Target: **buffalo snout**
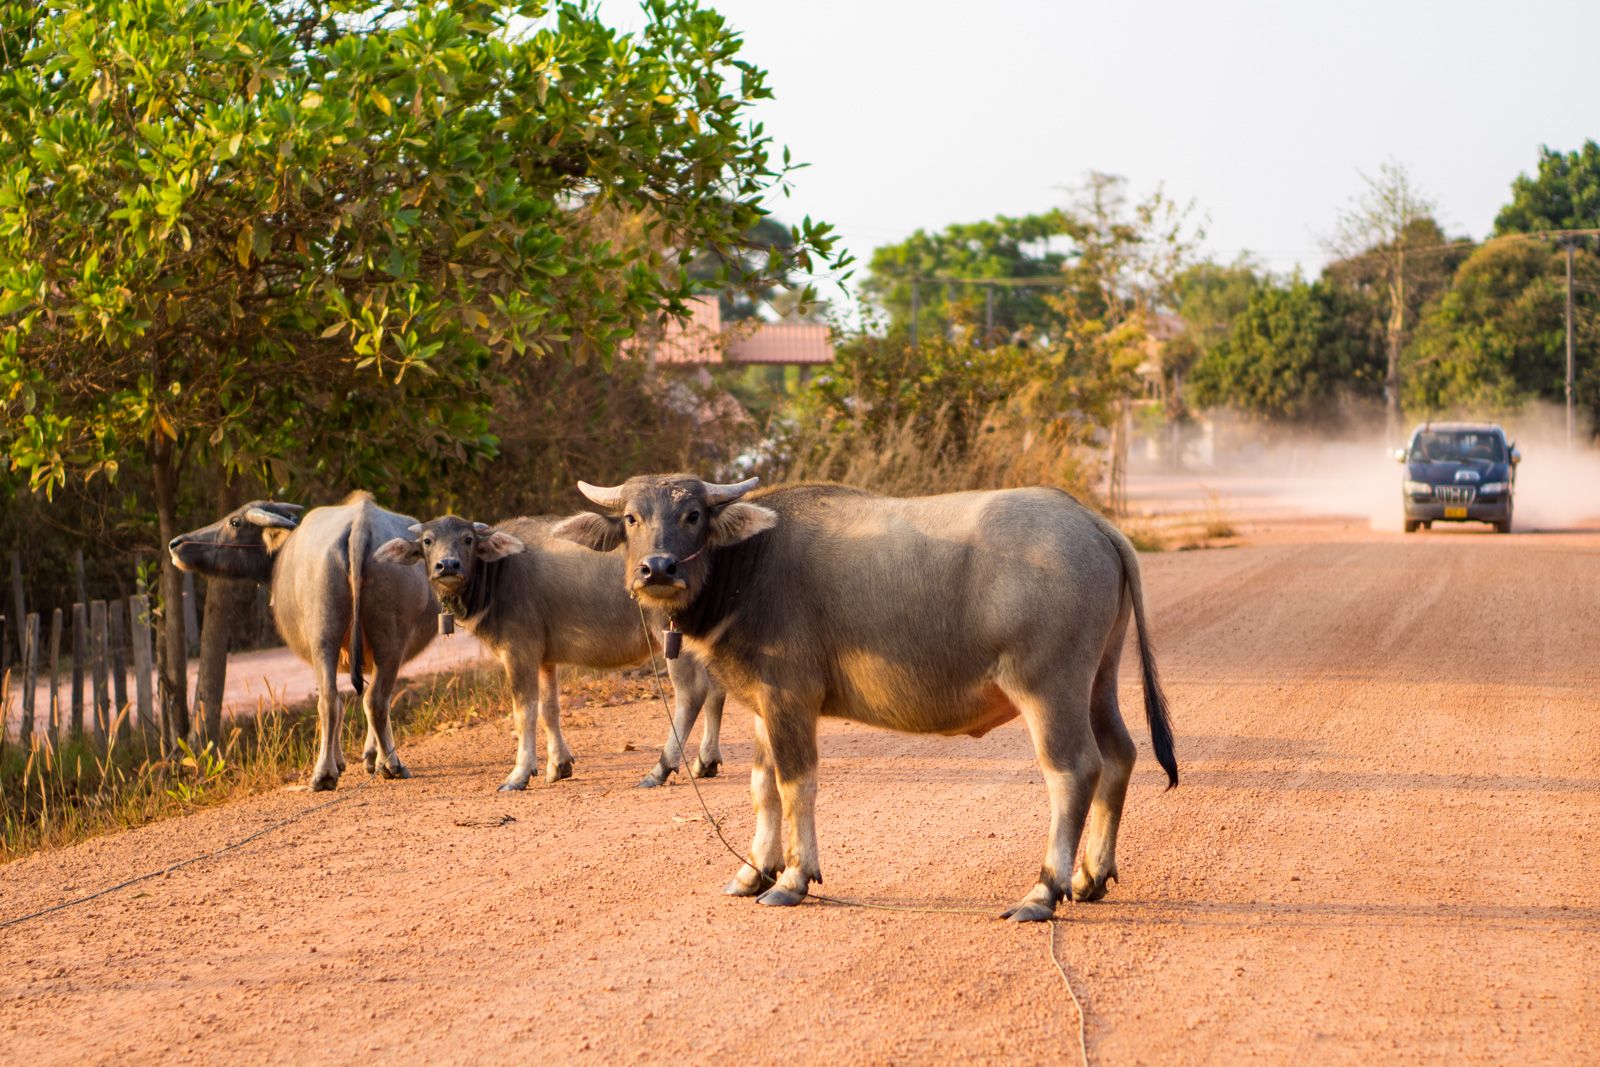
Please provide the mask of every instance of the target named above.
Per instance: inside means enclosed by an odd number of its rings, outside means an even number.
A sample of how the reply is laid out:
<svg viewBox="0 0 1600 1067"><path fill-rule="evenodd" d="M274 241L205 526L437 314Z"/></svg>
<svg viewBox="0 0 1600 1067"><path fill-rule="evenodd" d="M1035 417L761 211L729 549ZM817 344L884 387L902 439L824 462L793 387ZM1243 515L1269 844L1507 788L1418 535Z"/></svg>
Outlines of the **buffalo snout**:
<svg viewBox="0 0 1600 1067"><path fill-rule="evenodd" d="M678 560L673 556L662 554L654 554L641 560L637 568L637 576L639 581L649 584L661 583L676 584L683 584L679 575Z"/></svg>

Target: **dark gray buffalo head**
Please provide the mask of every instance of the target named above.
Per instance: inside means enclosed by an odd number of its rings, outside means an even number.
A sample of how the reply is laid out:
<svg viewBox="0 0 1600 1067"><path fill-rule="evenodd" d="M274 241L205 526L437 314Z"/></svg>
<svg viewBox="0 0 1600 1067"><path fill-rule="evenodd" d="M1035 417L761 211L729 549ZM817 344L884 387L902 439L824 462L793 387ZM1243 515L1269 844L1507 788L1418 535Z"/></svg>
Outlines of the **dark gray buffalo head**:
<svg viewBox="0 0 1600 1067"><path fill-rule="evenodd" d="M523 551L526 545L512 534L494 530L486 524L448 515L408 527L414 539L394 538L380 547L374 557L380 561L404 565L421 563L437 595L443 598L458 596L473 586L479 564L492 562Z"/></svg>
<svg viewBox="0 0 1600 1067"><path fill-rule="evenodd" d="M579 482L578 487L587 499L612 514L581 513L568 518L552 529L552 534L605 553L625 544L627 591L669 612L683 608L695 600L709 576L711 550L736 544L772 527L778 518L772 510L740 499L759 483L757 477L729 485L704 482L687 474L634 477L619 486L606 488Z"/></svg>
<svg viewBox="0 0 1600 1067"><path fill-rule="evenodd" d="M169 542L168 549L174 564L180 569L215 578L243 579L264 582L271 579L274 555L297 525L304 508L300 505L258 499L241 507L208 526L177 536Z"/></svg>

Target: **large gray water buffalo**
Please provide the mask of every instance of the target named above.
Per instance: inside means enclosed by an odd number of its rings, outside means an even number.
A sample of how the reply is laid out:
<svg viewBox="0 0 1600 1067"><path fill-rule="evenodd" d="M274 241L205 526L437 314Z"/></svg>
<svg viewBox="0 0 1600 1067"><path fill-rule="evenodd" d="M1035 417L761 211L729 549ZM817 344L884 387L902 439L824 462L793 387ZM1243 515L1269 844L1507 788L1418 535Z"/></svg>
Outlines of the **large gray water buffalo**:
<svg viewBox="0 0 1600 1067"><path fill-rule="evenodd" d="M367 771L395 779L411 777L396 750L389 719L389 707L400 666L424 650L434 634L439 603L419 570L377 561L376 548L407 530L416 520L379 508L368 493L356 492L337 506L317 507L301 515L301 506L270 501L253 501L204 528L175 537L167 547L178 568L213 577L270 582L273 617L285 644L315 669L318 683L319 753L310 783L313 790L334 790L345 765L341 747L342 713L337 687L337 671L347 669L354 689L363 697L368 723L364 755ZM371 684L365 681L364 670L373 670Z"/></svg>
<svg viewBox="0 0 1600 1067"><path fill-rule="evenodd" d="M1130 613L1136 623L1147 719L1157 760L1177 784L1173 737L1148 638L1136 552L1118 530L1060 490L1041 488L893 499L837 485L795 485L745 498L757 480L719 486L685 475L635 477L617 488L579 487L605 514L581 513L562 522L553 533L605 553L624 547L621 579L631 592L667 615L708 661L714 678L755 707L752 781L757 826L747 859L725 891L772 905L798 905L821 875L814 824L818 716L833 716L907 732L979 736L1021 714L1030 732L1051 801L1051 828L1038 883L1004 916L1017 921L1049 920L1059 899L1098 900L1116 875L1115 840L1136 752L1117 705L1117 670ZM1086 819L1089 833L1082 861L1071 871Z"/></svg>
<svg viewBox="0 0 1600 1067"><path fill-rule="evenodd" d="M550 523L530 518L514 518L495 527L446 515L416 526L380 547L376 558L400 565L420 564L444 607L501 659L516 702L518 760L501 790L522 790L536 771L536 719L545 724L547 781L554 782L572 776L573 756L561 732L557 670L560 664L609 669L637 664L651 653L651 636L623 584L623 562L618 555L597 555L550 536ZM724 698L698 659L686 655L668 663L677 703L674 724L657 765L639 784L648 787L663 784L681 759L680 740L685 739L704 705L706 718L699 754L689 770L696 777L715 777L721 765L719 734Z"/></svg>

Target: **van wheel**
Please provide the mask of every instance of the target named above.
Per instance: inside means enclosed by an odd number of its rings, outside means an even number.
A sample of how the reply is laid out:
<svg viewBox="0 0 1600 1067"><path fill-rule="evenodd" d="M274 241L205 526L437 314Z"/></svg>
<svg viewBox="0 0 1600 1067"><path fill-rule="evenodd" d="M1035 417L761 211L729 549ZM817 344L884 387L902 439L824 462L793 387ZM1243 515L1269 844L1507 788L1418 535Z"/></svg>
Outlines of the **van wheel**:
<svg viewBox="0 0 1600 1067"><path fill-rule="evenodd" d="M1505 520L1493 523L1495 532L1501 534L1507 534L1511 532L1512 528L1512 520L1509 514Z"/></svg>
<svg viewBox="0 0 1600 1067"><path fill-rule="evenodd" d="M1415 533L1422 524L1420 521L1408 519L1404 521L1404 533Z"/></svg>

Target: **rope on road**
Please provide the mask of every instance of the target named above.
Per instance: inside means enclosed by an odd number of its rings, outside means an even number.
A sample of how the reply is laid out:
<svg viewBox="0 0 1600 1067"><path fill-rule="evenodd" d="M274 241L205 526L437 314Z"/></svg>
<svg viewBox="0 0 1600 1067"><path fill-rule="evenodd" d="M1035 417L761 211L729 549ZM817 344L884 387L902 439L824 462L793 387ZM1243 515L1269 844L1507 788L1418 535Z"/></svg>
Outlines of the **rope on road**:
<svg viewBox="0 0 1600 1067"><path fill-rule="evenodd" d="M47 915L86 903L142 882L167 875L184 867L234 851L261 837L299 821L314 813L333 806L348 799L363 788L373 779L369 776L358 783L355 788L340 794L333 799L307 808L229 844L109 886L87 895L69 900L37 911L0 922L0 931Z"/></svg>
<svg viewBox="0 0 1600 1067"><path fill-rule="evenodd" d="M834 897L808 891L807 898L820 904L851 908L927 914L967 914L993 917L993 910L979 908L894 905ZM1059 921L1053 918L1046 923L1046 949L1051 962L1059 974L1076 1010L1078 1043L1083 1067L1090 1067L1086 1043L1084 1010L1074 990L1067 971L1055 951L1055 929ZM679 754L676 770L683 775L683 763L686 752L686 739L680 736L662 685L648 624L641 605L636 601L651 659L652 675ZM725 849L742 865L747 862L745 856L734 848L724 835L720 822L711 812L700 790L695 776L691 772L687 776L706 820Z"/></svg>

